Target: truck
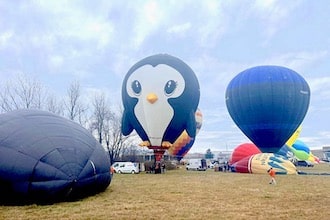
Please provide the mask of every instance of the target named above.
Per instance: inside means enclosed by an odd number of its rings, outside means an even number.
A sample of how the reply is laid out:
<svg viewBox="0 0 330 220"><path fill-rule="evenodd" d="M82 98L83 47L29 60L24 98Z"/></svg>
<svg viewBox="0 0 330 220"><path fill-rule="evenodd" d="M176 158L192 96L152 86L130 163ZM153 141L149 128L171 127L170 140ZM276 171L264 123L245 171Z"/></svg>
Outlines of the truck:
<svg viewBox="0 0 330 220"><path fill-rule="evenodd" d="M186 170L193 170L202 171L206 171L207 167L207 164L205 159L189 159L186 165Z"/></svg>

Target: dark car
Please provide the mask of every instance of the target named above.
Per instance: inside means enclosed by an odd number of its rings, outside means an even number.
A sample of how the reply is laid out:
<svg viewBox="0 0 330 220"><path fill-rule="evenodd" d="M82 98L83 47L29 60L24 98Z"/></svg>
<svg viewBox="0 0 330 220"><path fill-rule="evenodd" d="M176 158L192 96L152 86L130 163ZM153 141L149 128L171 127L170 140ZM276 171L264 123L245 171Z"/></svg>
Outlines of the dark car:
<svg viewBox="0 0 330 220"><path fill-rule="evenodd" d="M298 161L294 164L297 166L304 167L312 167L315 165L309 161Z"/></svg>

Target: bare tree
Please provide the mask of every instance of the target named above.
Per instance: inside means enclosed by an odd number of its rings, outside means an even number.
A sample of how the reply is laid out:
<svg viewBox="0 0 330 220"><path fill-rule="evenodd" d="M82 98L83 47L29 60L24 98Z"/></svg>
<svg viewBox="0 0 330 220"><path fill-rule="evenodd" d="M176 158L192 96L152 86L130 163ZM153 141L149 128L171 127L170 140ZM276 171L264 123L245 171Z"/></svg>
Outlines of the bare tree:
<svg viewBox="0 0 330 220"><path fill-rule="evenodd" d="M104 131L103 135L104 135L105 146L109 153L110 160L111 164L125 152L125 149L132 145L135 136L133 135L128 136L124 136L121 131L121 126L122 110L121 113L117 114L113 113L113 114L107 116L104 122Z"/></svg>
<svg viewBox="0 0 330 220"><path fill-rule="evenodd" d="M99 93L94 95L92 102L93 108L93 115L92 119L91 128L92 132L96 135L99 142L107 150L109 154L110 162L113 163L117 159L124 153L126 148L131 145L130 142L130 136L127 137L122 135L121 130L121 117L122 111L120 108L118 115L111 110L109 101L107 99L105 93Z"/></svg>
<svg viewBox="0 0 330 220"><path fill-rule="evenodd" d="M43 87L40 82L35 79L29 78L25 75L21 74L12 80L13 81L8 80L3 87L0 93L1 111L6 112L11 111L17 109L42 109L44 105L47 93Z"/></svg>
<svg viewBox="0 0 330 220"><path fill-rule="evenodd" d="M105 95L106 94L103 93L99 94L95 94L94 98L93 98L92 102L94 109L92 123L92 130L96 130L98 136L98 140L100 144L102 144L104 135L103 135L105 128L105 122L106 120L110 121L113 119L113 115L109 107L110 106L106 99Z"/></svg>
<svg viewBox="0 0 330 220"><path fill-rule="evenodd" d="M48 110L48 111L58 115L64 116L63 106L63 102L61 99L60 101L53 95L49 95L47 98L46 102L46 106L45 109Z"/></svg>
<svg viewBox="0 0 330 220"><path fill-rule="evenodd" d="M143 155L143 150L140 146L132 145L124 149L123 156L122 154L122 159L126 161L137 162L142 162L143 160L141 156L142 153Z"/></svg>
<svg viewBox="0 0 330 220"><path fill-rule="evenodd" d="M68 99L66 103L65 101L65 106L68 113L68 118L79 123L79 124L84 125L87 120L86 117L87 106L84 106L81 100L81 94L80 83L77 81L73 81L75 82L72 82L67 91Z"/></svg>

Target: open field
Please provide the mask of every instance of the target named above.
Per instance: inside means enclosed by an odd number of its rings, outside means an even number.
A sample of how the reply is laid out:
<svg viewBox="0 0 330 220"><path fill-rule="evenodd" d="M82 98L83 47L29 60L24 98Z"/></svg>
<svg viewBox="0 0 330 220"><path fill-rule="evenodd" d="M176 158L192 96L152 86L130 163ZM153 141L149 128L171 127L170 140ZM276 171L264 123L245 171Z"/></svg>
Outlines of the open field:
<svg viewBox="0 0 330 220"><path fill-rule="evenodd" d="M277 175L277 185L268 185L269 175L226 173L209 171L186 171L182 168L174 171L168 171L164 174L148 174L142 173L134 175L128 174L115 174L110 185L104 193L73 202L64 202L51 205L0 206L0 219L301 219L329 219L330 213L330 175ZM330 164L321 164L311 168L298 168L307 172L325 172L330 173Z"/></svg>

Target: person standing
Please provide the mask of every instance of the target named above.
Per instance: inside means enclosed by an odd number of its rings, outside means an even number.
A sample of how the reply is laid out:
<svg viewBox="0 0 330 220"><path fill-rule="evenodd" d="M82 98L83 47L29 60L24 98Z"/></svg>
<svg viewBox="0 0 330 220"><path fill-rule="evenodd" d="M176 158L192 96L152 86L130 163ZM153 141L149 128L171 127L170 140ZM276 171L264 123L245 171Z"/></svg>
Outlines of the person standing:
<svg viewBox="0 0 330 220"><path fill-rule="evenodd" d="M269 183L269 184L273 184L276 185L275 174L276 174L275 170L271 167L268 171L269 176L270 174L271 179Z"/></svg>
<svg viewBox="0 0 330 220"><path fill-rule="evenodd" d="M111 166L110 169L110 173L111 175L115 173L115 170L113 166Z"/></svg>

